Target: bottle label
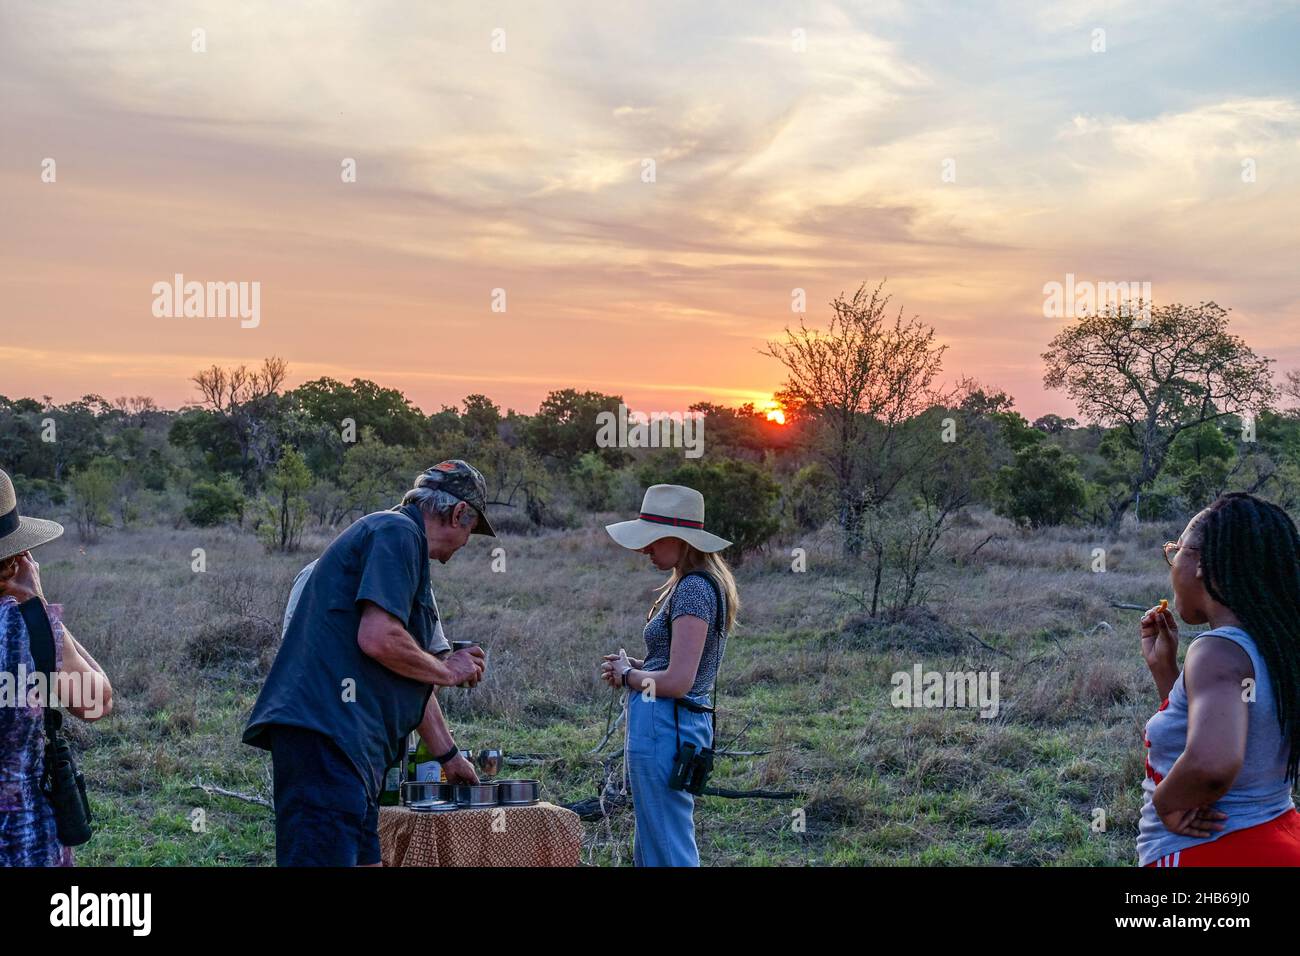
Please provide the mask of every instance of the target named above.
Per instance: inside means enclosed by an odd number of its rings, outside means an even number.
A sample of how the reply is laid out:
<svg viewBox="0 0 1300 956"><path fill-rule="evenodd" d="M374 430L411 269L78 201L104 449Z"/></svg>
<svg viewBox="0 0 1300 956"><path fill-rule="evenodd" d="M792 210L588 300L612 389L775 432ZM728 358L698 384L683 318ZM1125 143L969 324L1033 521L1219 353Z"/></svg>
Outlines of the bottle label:
<svg viewBox="0 0 1300 956"><path fill-rule="evenodd" d="M441 780L441 769L440 764L436 761L427 761L422 763L416 764L415 771L415 780L420 782L433 781L437 782Z"/></svg>

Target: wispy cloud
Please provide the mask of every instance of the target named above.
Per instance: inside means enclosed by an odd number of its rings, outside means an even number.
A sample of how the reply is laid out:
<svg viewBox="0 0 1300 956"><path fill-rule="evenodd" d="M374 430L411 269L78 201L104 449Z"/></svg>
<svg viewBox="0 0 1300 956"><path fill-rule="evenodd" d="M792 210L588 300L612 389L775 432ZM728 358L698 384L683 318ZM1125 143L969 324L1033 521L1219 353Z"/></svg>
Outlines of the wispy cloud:
<svg viewBox="0 0 1300 956"><path fill-rule="evenodd" d="M70 396L93 390L147 391L178 402L195 367L284 354L298 375L384 373L428 408L457 398L462 384L528 409L551 387L598 381L638 402L758 395L780 383L780 370L757 349L789 320L791 289L806 289L814 323L834 293L888 275L897 300L940 329L953 371L995 378L1033 412L1060 402L1042 395L1037 355L1055 330L1041 318L1041 285L1070 271L1104 279L1150 279L1159 299L1215 298L1236 308L1246 333L1285 363L1296 364L1294 268L1300 212L1300 85L1291 51L1300 37L1294 4L1099 0L1077 3L812 3L801 5L664 3L437 6L333 3L234 5L208 0L159 5L126 0L0 7L0 181L4 346L16 360L0 392ZM151 318L148 286L173 274L263 282L265 319L257 331ZM58 160L58 184L39 181L42 158ZM489 310L492 289L508 291L507 313ZM356 160L358 182L341 182L343 160ZM1096 28L1105 29L1106 52L1092 52ZM192 52L194 30L204 30L206 53Z"/></svg>

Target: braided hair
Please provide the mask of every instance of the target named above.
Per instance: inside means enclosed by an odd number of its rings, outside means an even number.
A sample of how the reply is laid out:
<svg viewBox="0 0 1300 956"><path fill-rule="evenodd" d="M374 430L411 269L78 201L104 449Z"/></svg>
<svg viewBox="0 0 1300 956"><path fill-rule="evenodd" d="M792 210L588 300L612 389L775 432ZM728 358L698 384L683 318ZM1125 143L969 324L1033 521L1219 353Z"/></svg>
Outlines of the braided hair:
<svg viewBox="0 0 1300 956"><path fill-rule="evenodd" d="M1265 662L1276 695L1278 719L1284 736L1290 743L1286 777L1294 784L1300 771L1300 532L1283 508L1245 493L1228 493L1212 502L1202 520L1200 554L1205 586L1211 597L1234 613L1255 642Z"/></svg>

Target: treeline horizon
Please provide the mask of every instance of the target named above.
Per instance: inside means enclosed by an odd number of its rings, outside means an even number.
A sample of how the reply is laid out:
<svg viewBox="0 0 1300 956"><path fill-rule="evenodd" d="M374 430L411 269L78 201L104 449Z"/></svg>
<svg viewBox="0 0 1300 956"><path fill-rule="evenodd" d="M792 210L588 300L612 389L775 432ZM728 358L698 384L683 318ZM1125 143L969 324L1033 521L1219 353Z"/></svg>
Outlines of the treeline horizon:
<svg viewBox="0 0 1300 956"><path fill-rule="evenodd" d="M1044 351L1044 385L1067 395L1083 420L1048 413L1031 421L1016 411L1012 395L968 378L944 385L943 353L933 328L892 308L882 286L865 285L835 300L828 328L790 327L763 352L786 368L786 384L774 396L786 424L768 421L766 408L697 402L686 409L703 414L703 456L688 459L679 448L601 447L599 417L627 404L621 395L571 388L552 389L532 415L504 409L481 392L427 415L402 392L359 377L347 383L326 376L286 389L288 364L273 356L256 368L211 366L191 376L200 399L171 411L140 395L108 401L94 394L66 404L0 396L0 466L13 476L28 510L38 505L68 513L84 541L151 516L177 525L248 527L272 550L295 551L308 525L330 529L394 503L419 472L445 458L465 458L485 473L494 524L509 534L580 526L590 513L633 510L647 484L688 484L706 494L708 526L736 543L727 555L736 562L773 541L825 530L836 533L845 559L863 564L866 610L894 612L922 599L922 579L958 513L982 505L1028 529L1068 524L1114 529L1124 522L1183 519L1229 489L1264 494L1291 511L1300 505L1300 376L1292 370L1279 387L1267 360L1230 332L1227 311L1213 303L1154 307L1138 322L1117 310L1078 318L1061 330Z"/></svg>

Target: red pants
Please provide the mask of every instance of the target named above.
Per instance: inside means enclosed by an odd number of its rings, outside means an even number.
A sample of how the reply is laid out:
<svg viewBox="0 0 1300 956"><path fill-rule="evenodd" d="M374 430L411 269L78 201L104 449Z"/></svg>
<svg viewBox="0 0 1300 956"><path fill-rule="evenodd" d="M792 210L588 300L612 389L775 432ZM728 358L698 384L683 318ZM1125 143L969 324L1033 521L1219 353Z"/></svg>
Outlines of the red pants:
<svg viewBox="0 0 1300 956"><path fill-rule="evenodd" d="M1226 834L1216 840L1195 845L1147 864L1147 867L1282 866L1300 866L1300 813L1293 809L1268 822Z"/></svg>

